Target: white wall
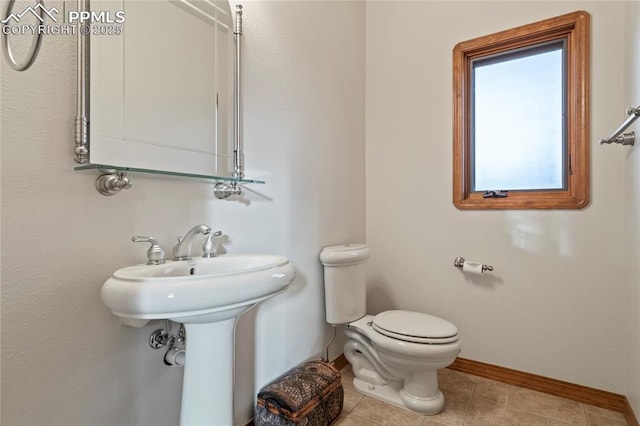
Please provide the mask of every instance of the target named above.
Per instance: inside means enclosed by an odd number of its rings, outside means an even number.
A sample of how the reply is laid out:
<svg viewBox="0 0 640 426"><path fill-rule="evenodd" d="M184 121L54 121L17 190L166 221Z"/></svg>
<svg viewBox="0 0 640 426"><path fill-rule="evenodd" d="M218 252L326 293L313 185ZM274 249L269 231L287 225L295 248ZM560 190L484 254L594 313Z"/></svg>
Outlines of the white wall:
<svg viewBox="0 0 640 426"><path fill-rule="evenodd" d="M372 313L393 307L429 312L448 319L458 326L464 347L460 356L619 393L625 393L627 334L625 308L627 293L623 277L622 160L619 147L599 147L598 140L611 132L621 119L622 91L622 69L613 65L622 63L623 2L367 2L366 112L366 188L367 240L373 253L368 266L369 306ZM579 211L458 211L452 205L452 49L456 42L581 9L592 14L591 205ZM494 274L468 279L452 265L456 255L494 265Z"/></svg>
<svg viewBox="0 0 640 426"><path fill-rule="evenodd" d="M629 327L627 335L628 341L627 368L626 372L627 380L627 396L635 412L636 417L640 416L640 154L637 141L636 146L623 149L624 163L624 198L625 254L624 271L628 287L627 308ZM640 2L625 2L624 15L625 30L624 73L624 92L622 110L628 106L640 106ZM635 130L637 136L640 128L636 122L629 130ZM620 120L626 118L622 112Z"/></svg>
<svg viewBox="0 0 640 426"><path fill-rule="evenodd" d="M236 424L249 420L256 388L295 364L322 351L330 333L324 322L321 267L317 259L320 247L347 239L364 241L364 3L295 2L250 2L245 4L245 143L248 174L267 180L267 185L250 187L258 193L247 192L248 204L213 199L210 185L174 179L133 176L134 188L110 198L99 195L93 187L96 173L72 172L73 120L75 113L75 38L45 35L40 55L32 68L22 73L13 72L1 59L2 259L2 425L177 425L182 370L163 366L161 351L151 351L146 340L159 323L139 329L120 327L116 318L100 303L99 287L114 269L145 260L145 247L129 242L132 234L153 234L168 251L175 237L197 223L206 223L229 234L228 252L270 252L289 256L298 271L290 290L241 318L237 331ZM339 30L326 31L328 23ZM61 2L50 3L61 9Z"/></svg>
<svg viewBox="0 0 640 426"><path fill-rule="evenodd" d="M244 2L245 84L245 145L248 173L266 180L267 186L253 187L267 199L255 195L249 207L236 203L217 210L213 220L225 227L228 222L237 229L229 233L240 251L252 250L283 253L291 259L297 270L294 285L278 299L264 303L256 312L256 331L248 338L246 321L239 326L238 360L248 355L247 347L255 337L255 392L263 384L304 359L322 354L331 334L324 318L324 294L321 265L318 258L321 247L349 240L356 241L365 239L364 214L365 199L364 186L364 2L303 1L299 2ZM342 353L342 348L334 344L330 357ZM329 21L333 30L327 31Z"/></svg>
<svg viewBox="0 0 640 426"><path fill-rule="evenodd" d="M229 252L272 252L288 256L299 271L290 291L242 317L237 330L236 424L249 418L255 389L297 362L321 352L327 339L318 253L322 245L365 239L364 128L367 136L366 206L367 240L374 252L369 267L371 312L395 306L438 314L458 324L464 340L462 356L629 395L636 413L640 412L639 269L640 164L635 148L601 147L596 143L623 119L622 106L638 104L638 47L628 44L623 57L621 21L627 21L629 37L638 38L638 5L609 2L539 2L368 2L366 8L366 104L365 100L365 4L344 2L245 2L245 143L248 174L267 180L267 185L250 187L258 193L247 193L250 204L213 200L210 185L172 179L135 176L133 190L107 198L93 190L95 173L71 172L75 86L75 39L46 35L38 62L25 73L13 72L1 59L1 143L2 425L173 425L178 419L181 370L162 365L162 353L150 350L145 340L158 323L139 329L121 327L99 300L99 287L114 269L144 260L144 248L128 241L133 233L156 235L168 251L175 236L197 223L207 223L230 235ZM458 212L451 202L451 49L457 41L583 8L592 14L592 204L582 211ZM451 264L457 254L495 265L495 276L467 281ZM628 85L623 92L621 63L624 57L634 58L626 66Z"/></svg>

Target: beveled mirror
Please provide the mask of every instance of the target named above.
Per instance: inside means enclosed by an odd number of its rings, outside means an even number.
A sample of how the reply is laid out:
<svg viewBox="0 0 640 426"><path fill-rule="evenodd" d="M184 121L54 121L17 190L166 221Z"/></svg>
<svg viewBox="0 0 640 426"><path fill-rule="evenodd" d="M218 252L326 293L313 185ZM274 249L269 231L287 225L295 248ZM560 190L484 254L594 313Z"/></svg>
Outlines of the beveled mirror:
<svg viewBox="0 0 640 426"><path fill-rule="evenodd" d="M89 163L190 174L230 177L233 171L233 143L234 40L232 16L228 1L180 0L142 1L137 0L93 0L90 5L92 11L124 12L125 20L120 34L107 34L95 30L99 25L92 24L89 53L89 148Z"/></svg>

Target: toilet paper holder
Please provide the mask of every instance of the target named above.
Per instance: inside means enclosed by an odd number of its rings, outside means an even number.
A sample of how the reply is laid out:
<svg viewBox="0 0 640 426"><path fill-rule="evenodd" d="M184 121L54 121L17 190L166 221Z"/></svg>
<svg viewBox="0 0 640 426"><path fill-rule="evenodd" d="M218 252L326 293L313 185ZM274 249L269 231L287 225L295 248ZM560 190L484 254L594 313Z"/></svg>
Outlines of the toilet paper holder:
<svg viewBox="0 0 640 426"><path fill-rule="evenodd" d="M462 268L464 264L465 260L465 258L459 256L454 259L454 266L458 268ZM490 265L483 264L482 267L482 271L493 271L494 267Z"/></svg>

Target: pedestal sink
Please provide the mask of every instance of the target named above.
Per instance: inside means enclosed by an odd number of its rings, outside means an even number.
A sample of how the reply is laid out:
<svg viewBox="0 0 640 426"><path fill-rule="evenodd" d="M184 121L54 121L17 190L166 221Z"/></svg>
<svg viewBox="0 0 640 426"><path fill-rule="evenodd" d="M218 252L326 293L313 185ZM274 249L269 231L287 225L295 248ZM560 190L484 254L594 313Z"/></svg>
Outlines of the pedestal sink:
<svg viewBox="0 0 640 426"><path fill-rule="evenodd" d="M289 260L282 256L258 254L244 254L205 258L197 258L187 261L172 261L159 265L141 265L126 267L117 271L103 285L101 293L103 302L126 326L141 327L151 320L168 319L185 325L187 341L180 419L180 425L214 425L229 426L233 424L233 381L234 335L237 317L258 303L285 291L293 278L295 271Z"/></svg>

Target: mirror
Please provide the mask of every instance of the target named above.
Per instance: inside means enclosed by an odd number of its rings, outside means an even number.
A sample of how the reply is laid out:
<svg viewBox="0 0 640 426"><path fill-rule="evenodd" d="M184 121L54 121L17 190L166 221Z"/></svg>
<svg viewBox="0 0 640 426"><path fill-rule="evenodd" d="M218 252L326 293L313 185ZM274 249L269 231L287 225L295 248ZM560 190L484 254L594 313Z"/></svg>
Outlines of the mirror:
<svg viewBox="0 0 640 426"><path fill-rule="evenodd" d="M90 148L89 163L206 175L229 176L232 170L233 136L233 79L234 37L231 11L227 1L189 0L138 1L134 0L95 0L90 3L92 11L124 12L125 20L121 34L108 34L108 25L92 25L90 40Z"/></svg>

